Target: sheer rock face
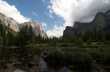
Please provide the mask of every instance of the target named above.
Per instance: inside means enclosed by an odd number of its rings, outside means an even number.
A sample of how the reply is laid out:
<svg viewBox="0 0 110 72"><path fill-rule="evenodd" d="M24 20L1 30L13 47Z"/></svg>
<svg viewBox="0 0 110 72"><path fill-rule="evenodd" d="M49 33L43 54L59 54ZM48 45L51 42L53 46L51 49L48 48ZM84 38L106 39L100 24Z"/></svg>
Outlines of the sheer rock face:
<svg viewBox="0 0 110 72"><path fill-rule="evenodd" d="M44 31L40 23L33 21L27 22L23 22L25 23L20 24L13 19L5 16L4 14L0 13L0 20L1 24L4 24L13 31L15 32L19 32L20 28L24 27L25 26L32 27L33 31L37 37L39 35L45 38L47 37L47 35Z"/></svg>
<svg viewBox="0 0 110 72"><path fill-rule="evenodd" d="M31 22L27 22L20 24L21 26L20 25L21 28L27 26L27 27L31 27L33 32L34 32L37 37L39 35L45 38L47 37L47 35L44 31L40 23L33 21L29 21Z"/></svg>
<svg viewBox="0 0 110 72"><path fill-rule="evenodd" d="M95 17L95 18L92 22L88 23L75 22L74 27L68 27L68 25L64 31L63 36L64 36L68 37L66 36L72 37L76 35L82 34L81 35L86 33L89 32L110 32L110 11L106 13L98 13Z"/></svg>
<svg viewBox="0 0 110 72"><path fill-rule="evenodd" d="M0 20L2 24L4 24L10 28L11 30L16 32L19 31L19 27L17 26L18 24L14 19L7 17L1 13L0 14Z"/></svg>
<svg viewBox="0 0 110 72"><path fill-rule="evenodd" d="M67 26L63 33L64 38L65 37L66 37L70 36L68 37L73 36L77 33L76 32L75 28L68 26Z"/></svg>
<svg viewBox="0 0 110 72"><path fill-rule="evenodd" d="M105 32L110 33L110 11L109 11L107 12L106 13L106 27L104 29Z"/></svg>

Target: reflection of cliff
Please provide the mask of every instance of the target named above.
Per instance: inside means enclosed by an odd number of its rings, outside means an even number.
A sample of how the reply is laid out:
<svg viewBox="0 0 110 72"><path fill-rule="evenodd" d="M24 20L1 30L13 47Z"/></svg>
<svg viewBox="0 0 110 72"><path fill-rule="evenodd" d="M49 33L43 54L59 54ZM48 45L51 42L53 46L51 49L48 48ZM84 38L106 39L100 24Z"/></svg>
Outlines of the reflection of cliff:
<svg viewBox="0 0 110 72"><path fill-rule="evenodd" d="M105 33L110 32L110 11L109 11L105 13L98 13L93 21L89 23L87 23L75 22L74 27L66 27L66 29L64 31L64 36L70 36L68 37L72 36L71 37L76 35L80 35L78 34L82 35L88 32L92 32L95 33L100 32L104 32Z"/></svg>

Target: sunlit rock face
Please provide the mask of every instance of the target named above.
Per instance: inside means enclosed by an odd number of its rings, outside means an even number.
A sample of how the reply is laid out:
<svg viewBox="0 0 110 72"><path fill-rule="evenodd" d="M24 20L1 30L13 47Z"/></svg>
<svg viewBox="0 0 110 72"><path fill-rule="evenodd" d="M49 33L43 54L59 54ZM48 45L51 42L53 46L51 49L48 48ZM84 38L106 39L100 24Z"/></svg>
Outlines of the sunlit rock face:
<svg viewBox="0 0 110 72"><path fill-rule="evenodd" d="M27 26L28 27L32 27L33 33L35 33L36 36L40 35L41 36L44 38L47 38L47 35L44 31L41 25L43 25L41 23L34 21L25 22L21 24L20 24L17 22L12 18L10 18L1 13L0 14L0 20L1 24L5 24L8 28L15 32L19 32L19 30L23 27Z"/></svg>
<svg viewBox="0 0 110 72"><path fill-rule="evenodd" d="M47 36L47 35L44 31L40 23L35 21L31 21L29 22L25 22L21 24L19 25L21 25L20 28L27 26L27 27L31 27L32 29L32 30L37 37L38 35L43 37L46 38Z"/></svg>
<svg viewBox="0 0 110 72"><path fill-rule="evenodd" d="M8 17L7 17L1 13L0 14L0 20L2 24L4 24L10 28L11 30L16 32L19 31L18 23L13 19Z"/></svg>

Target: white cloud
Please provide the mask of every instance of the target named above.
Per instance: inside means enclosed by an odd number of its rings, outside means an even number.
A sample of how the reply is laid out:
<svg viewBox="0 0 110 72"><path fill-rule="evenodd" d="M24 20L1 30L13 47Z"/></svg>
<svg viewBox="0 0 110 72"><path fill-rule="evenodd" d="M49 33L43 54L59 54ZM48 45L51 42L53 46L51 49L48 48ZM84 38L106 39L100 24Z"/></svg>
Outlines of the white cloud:
<svg viewBox="0 0 110 72"><path fill-rule="evenodd" d="M86 17L87 21L89 17L91 21L91 18L90 17L94 18L93 17L97 12L102 11L106 9L108 9L108 8L110 5L110 0L51 0L50 3L49 7L48 7L51 13L55 13L57 15L61 17L65 20L65 25L68 26L72 26L74 21L83 21L84 18L84 21Z"/></svg>
<svg viewBox="0 0 110 72"><path fill-rule="evenodd" d="M69 23L67 24L71 26L71 24L70 23L74 20L71 20L72 10L72 6L73 4L77 6L77 4L76 0L51 0L51 2L49 3L51 3L48 8L49 8L50 12L53 13L54 13L59 16L63 18L64 18L65 22L65 24Z"/></svg>
<svg viewBox="0 0 110 72"><path fill-rule="evenodd" d="M62 17L64 19L65 23L64 22L63 27L69 26L73 26L74 22L75 21L88 22L92 20L98 11L99 12L105 11L109 9L110 9L109 6L110 8L110 0L50 0L50 5L48 7L50 11L50 13L53 13L57 15L58 16ZM60 27L57 28L56 28L52 29L52 31L56 31L55 32L56 33L62 34L63 31L60 31L61 30L63 29L57 29L60 28ZM58 31L59 31L58 33L57 31ZM61 32L61 33L59 33L59 32ZM51 32L51 29L50 31ZM56 35L57 37L57 34Z"/></svg>
<svg viewBox="0 0 110 72"><path fill-rule="evenodd" d="M17 8L13 5L8 4L6 1L2 0L0 0L0 13L2 13L8 17L10 17L16 20L17 22L22 23L30 20L30 19L23 16Z"/></svg>
<svg viewBox="0 0 110 72"><path fill-rule="evenodd" d="M50 37L59 37L63 35L63 33L64 27L60 26L56 26L56 24L53 29L51 29L46 32L49 38Z"/></svg>

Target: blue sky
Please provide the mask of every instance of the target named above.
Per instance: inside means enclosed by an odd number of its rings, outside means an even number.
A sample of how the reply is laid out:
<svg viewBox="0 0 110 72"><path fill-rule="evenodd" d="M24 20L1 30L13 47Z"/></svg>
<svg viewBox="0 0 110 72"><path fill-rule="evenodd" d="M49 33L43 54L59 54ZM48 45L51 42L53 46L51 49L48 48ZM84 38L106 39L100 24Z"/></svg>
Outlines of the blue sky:
<svg viewBox="0 0 110 72"><path fill-rule="evenodd" d="M20 11L23 16L30 18L33 20L38 21L42 23L46 23L46 26L44 30L46 30L46 31L51 29L55 26L53 25L62 25L64 21L63 20L61 17L54 15L56 14L52 14L49 12L48 5L50 4L50 0L5 0L10 4L16 6L16 8Z"/></svg>

